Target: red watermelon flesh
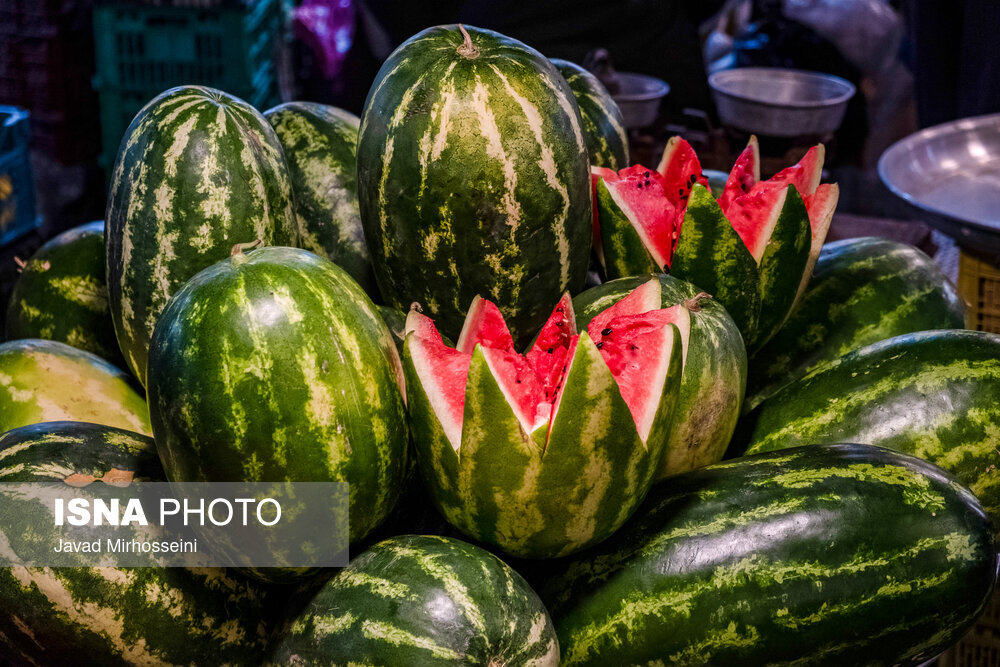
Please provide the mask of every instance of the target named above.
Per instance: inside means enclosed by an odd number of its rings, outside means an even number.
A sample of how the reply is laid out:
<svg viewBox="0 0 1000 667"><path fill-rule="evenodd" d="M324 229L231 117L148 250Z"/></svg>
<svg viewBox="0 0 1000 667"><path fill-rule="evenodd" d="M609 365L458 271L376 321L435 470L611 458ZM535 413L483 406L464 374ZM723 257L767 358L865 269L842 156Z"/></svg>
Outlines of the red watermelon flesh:
<svg viewBox="0 0 1000 667"><path fill-rule="evenodd" d="M592 241L593 247L603 264L603 251L599 220L599 215L597 199L597 189L598 183L602 178L606 179L617 179L617 174L613 169L591 166L591 173L592 214L593 236Z"/></svg>
<svg viewBox="0 0 1000 667"><path fill-rule="evenodd" d="M601 175L613 200L630 221L658 266L669 266L674 244L674 232L677 215L676 196L672 201L666 181L656 172L640 165L635 165L614 173Z"/></svg>
<svg viewBox="0 0 1000 667"><path fill-rule="evenodd" d="M813 194L804 199L811 225L814 239L824 237L831 221L833 213L839 198L839 187L834 184L824 184L819 186Z"/></svg>
<svg viewBox="0 0 1000 667"><path fill-rule="evenodd" d="M804 199L815 192L820 183L825 156L825 147L821 143L810 148L798 163L779 172L769 179L761 184L774 188L778 188L793 184Z"/></svg>
<svg viewBox="0 0 1000 667"><path fill-rule="evenodd" d="M481 343L485 347L513 351L515 349L512 337L508 329L501 312L495 304L477 295L473 301L468 312L460 334L456 349L471 355L476 345Z"/></svg>
<svg viewBox="0 0 1000 667"><path fill-rule="evenodd" d="M735 199L749 192L760 179L759 162L759 146L755 136L751 136L747 146L737 159L730 173L721 196L718 200L721 208L726 211Z"/></svg>
<svg viewBox="0 0 1000 667"><path fill-rule="evenodd" d="M658 279L652 278L635 289L626 296L594 317L588 325L588 333L591 339L596 342L600 340L600 331L607 327L607 323L616 318L627 315L634 315L660 309L661 302L661 286Z"/></svg>
<svg viewBox="0 0 1000 667"><path fill-rule="evenodd" d="M566 293L562 298L545 324L535 342L525 355L529 364L541 381L545 400L551 403L555 401L560 381L566 370L566 365L570 355L570 347L575 345L576 331L572 300Z"/></svg>

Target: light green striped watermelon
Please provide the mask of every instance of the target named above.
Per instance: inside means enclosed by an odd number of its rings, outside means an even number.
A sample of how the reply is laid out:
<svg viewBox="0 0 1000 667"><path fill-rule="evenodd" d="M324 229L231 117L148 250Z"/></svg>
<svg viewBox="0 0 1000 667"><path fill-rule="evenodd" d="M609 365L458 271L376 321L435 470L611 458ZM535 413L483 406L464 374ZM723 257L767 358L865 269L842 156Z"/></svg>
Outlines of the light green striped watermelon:
<svg viewBox="0 0 1000 667"><path fill-rule="evenodd" d="M299 247L328 258L346 270L373 299L379 299L359 213L357 182L357 144L360 119L352 114L339 108L308 102L289 102L264 112L264 116L272 126L284 150L291 180L300 235Z"/></svg>
<svg viewBox="0 0 1000 667"><path fill-rule="evenodd" d="M111 311L119 344L132 372L145 387L149 341L157 319L172 294L199 271L227 257L233 244L259 240L268 245L296 245L298 235L290 181L280 143L265 119L250 104L217 90L194 85L170 89L148 103L135 117L123 137L112 176L106 219L107 274Z"/></svg>
<svg viewBox="0 0 1000 667"><path fill-rule="evenodd" d="M362 118L358 150L358 183L361 215L380 291L388 305L404 311L417 301L448 337L458 335L471 300L480 294L498 304L518 341L527 341L543 323L551 307L565 291L577 292L584 283L590 255L591 215L587 149L573 92L554 66L538 52L517 41L491 31L453 25L429 28L406 41L384 63L369 93Z"/></svg>
<svg viewBox="0 0 1000 667"><path fill-rule="evenodd" d="M390 513L402 488L408 435L399 358L390 333L370 299L342 268L305 250L272 246L244 253L237 246L231 257L198 274L174 296L155 329L150 357L148 390L154 434L167 476L172 481L263 482L348 482L350 486L350 541L360 540Z"/></svg>
<svg viewBox="0 0 1000 667"><path fill-rule="evenodd" d="M86 566L89 554L80 554L80 567L0 567L0 658L7 665L259 665L277 621L273 608L284 603L284 594L235 577L220 568L191 569L172 567L111 568ZM131 473L135 481L165 482L152 439L131 432L92 424L61 422L22 427L0 435L0 478L5 482L58 482L73 474L100 478L113 468ZM16 553L24 541L52 539L44 530L53 520L53 507L34 498L20 501L18 518L5 516L0 534L5 548Z"/></svg>
<svg viewBox="0 0 1000 667"><path fill-rule="evenodd" d="M985 607L995 584L997 555L988 518L970 491L942 469L914 457L863 445L822 445L733 460L681 475L655 488L636 517L599 548L555 565L545 576L541 594L555 619L564 665L896 665L914 667L930 659L964 635Z"/></svg>
<svg viewBox="0 0 1000 667"><path fill-rule="evenodd" d="M660 295L660 307L667 308L680 304L689 311L690 331L685 346L684 367L675 416L666 447L666 453L657 476L662 478L716 462L721 459L736 427L747 380L747 366L746 353L741 335L732 319L721 305L694 286L667 275L639 276L614 280L586 291L574 298L573 303L578 329L584 330L593 318L654 277L658 279Z"/></svg>
<svg viewBox="0 0 1000 667"><path fill-rule="evenodd" d="M929 257L915 247L886 239L868 237L828 243L822 250L809 286L788 321L775 337L752 357L746 410L751 410L791 382L855 349L898 335L924 330L964 328L964 302L954 286Z"/></svg>
<svg viewBox="0 0 1000 667"><path fill-rule="evenodd" d="M550 617L538 597L518 573L487 551L458 540L444 537L405 535L381 542L361 554L327 583L302 614L295 618L272 656L273 665L406 665L432 667L477 665L494 666L558 667L559 648Z"/></svg>
<svg viewBox="0 0 1000 667"><path fill-rule="evenodd" d="M1000 515L1000 336L980 332L947 330L922 332L895 337L852 352L789 385L761 405L748 419L749 442L747 453L770 451L801 445L848 441L882 446L924 458L950 471L973 491L994 517Z"/></svg>
<svg viewBox="0 0 1000 667"><path fill-rule="evenodd" d="M99 357L60 342L36 339L23 339L0 344L0 433L18 427L49 421L69 421L92 422L148 434L152 434L147 406L143 395L138 392L131 377Z"/></svg>
<svg viewBox="0 0 1000 667"><path fill-rule="evenodd" d="M630 516L647 492L660 467L680 385L684 341L688 336L690 317L686 308L660 309L659 281L651 280L592 320L587 330L577 335L571 299L566 293L526 354L518 354L499 309L488 300L475 300L455 348L445 345L431 320L413 310L408 316L404 355L408 405L415 448L424 478L443 517L465 534L519 557L548 558L567 555L607 538Z"/></svg>
<svg viewBox="0 0 1000 667"><path fill-rule="evenodd" d="M120 367L125 367L118 345L108 306L108 294L105 275L104 221L95 221L63 232L46 243L25 264L12 292L6 318L6 340L36 338L59 341L95 354Z"/></svg>
<svg viewBox="0 0 1000 667"><path fill-rule="evenodd" d="M552 63L567 82L576 99L582 120L584 133L592 167L602 167L616 170L625 168L629 164L628 139L622 114L619 108L605 87L596 76L577 64L561 59L551 59Z"/></svg>

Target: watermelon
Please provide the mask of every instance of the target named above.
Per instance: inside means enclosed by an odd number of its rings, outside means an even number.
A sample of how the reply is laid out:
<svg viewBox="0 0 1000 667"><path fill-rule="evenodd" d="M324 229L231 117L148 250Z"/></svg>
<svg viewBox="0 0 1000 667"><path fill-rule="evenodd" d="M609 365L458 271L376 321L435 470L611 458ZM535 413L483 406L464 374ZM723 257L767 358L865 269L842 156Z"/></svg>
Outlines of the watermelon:
<svg viewBox="0 0 1000 667"><path fill-rule="evenodd" d="M585 281L590 254L591 214L587 149L573 92L554 66L538 52L517 41L491 31L454 25L429 28L403 43L384 63L368 96L362 118L358 149L358 181L361 217L379 288L388 305L404 311L417 301L445 335L456 338L471 300L480 293L499 305L519 344L539 330L551 307L565 290L578 291Z"/></svg>
<svg viewBox="0 0 1000 667"><path fill-rule="evenodd" d="M349 112L335 107L309 102L290 102L274 107L263 114L273 128L284 151L290 175L299 229L299 247L328 258L346 270L373 299L379 299L360 217L357 184L357 142L360 119Z"/></svg>
<svg viewBox="0 0 1000 667"><path fill-rule="evenodd" d="M592 167L602 167L614 170L621 169L629 165L628 150L629 144L622 113L608 91L598 78L583 67L569 61L560 59L551 59L552 63L567 82L575 97L581 115L586 143Z"/></svg>
<svg viewBox="0 0 1000 667"><path fill-rule="evenodd" d="M60 341L97 355L117 366L124 367L124 361L119 350L109 310L105 268L104 221L95 221L63 232L46 243L25 263L12 291L6 318L6 336L8 340L35 338Z"/></svg>
<svg viewBox="0 0 1000 667"><path fill-rule="evenodd" d="M142 108L125 132L113 170L106 214L107 276L111 312L119 345L130 369L145 387L149 340L158 317L172 294L199 271L227 257L232 245L257 239L268 245L295 245L298 235L290 181L281 146L267 121L248 103L212 88L184 85L162 93Z"/></svg>
<svg viewBox="0 0 1000 667"><path fill-rule="evenodd" d="M718 199L712 194L695 152L687 142L676 136L669 141L656 172L637 165L614 174L602 169L596 173L597 228L601 237L605 270L609 278L666 271L707 291L726 307L739 327L750 349L756 349L779 330L805 286L826 235L837 199L837 186L818 184L825 154L822 145L810 149L799 163L762 182L759 178L759 153L755 137L734 164Z"/></svg>
<svg viewBox="0 0 1000 667"><path fill-rule="evenodd" d="M456 539L430 536L405 535L380 542L355 558L348 567L338 572L310 602L304 612L290 622L287 632L270 659L273 665L419 665L424 666L495 665L529 665L537 667L558 667L559 649L551 619L538 597L519 574L489 552Z"/></svg>
<svg viewBox="0 0 1000 667"><path fill-rule="evenodd" d="M237 578L220 568L143 567L139 568L94 567L86 565L91 555L81 554L79 567L0 567L0 658L5 664L58 665L187 665L258 664L278 623L272 608L285 602L283 593ZM135 433L99 425L73 422L55 422L19 428L0 435L0 477L6 482L58 482L73 474L100 477L112 469L130 472L136 481L165 482L152 439ZM0 536L6 549L16 551L25 541L53 539L43 528L53 523L52 506L35 497L18 501L20 521L7 515Z"/></svg>
<svg viewBox="0 0 1000 667"><path fill-rule="evenodd" d="M59 342L37 339L23 339L0 344L0 433L15 428L43 422L66 420L97 423L147 434L152 434L147 406L142 394L137 391L130 376L97 356Z"/></svg>
<svg viewBox="0 0 1000 667"><path fill-rule="evenodd" d="M950 471L973 491L992 515L1000 517L1000 453L997 448L1000 427L1000 336L963 330L946 330L915 333L894 337L852 352L789 385L761 405L748 420L748 454L804 445L848 441L882 446L924 458Z"/></svg>
<svg viewBox="0 0 1000 667"><path fill-rule="evenodd" d="M386 517L397 500L405 471L408 436L399 357L390 333L370 299L343 269L305 250L270 246L245 253L238 245L231 257L198 274L173 297L155 329L149 364L149 397L154 434L167 476L171 481L254 482L348 482L350 486L350 541L359 540Z"/></svg>
<svg viewBox="0 0 1000 667"><path fill-rule="evenodd" d="M685 357L675 416L668 439L666 453L657 476L661 478L713 463L721 459L736 426L747 380L747 358L742 338L733 320L720 304L694 286L667 275L657 275L660 294L658 307L667 308L680 304L689 312L690 332L685 345ZM637 276L614 280L581 293L573 301L577 327L584 330L593 318L610 307L653 276Z"/></svg>
<svg viewBox="0 0 1000 667"><path fill-rule="evenodd" d="M788 384L853 350L894 336L923 330L964 328L964 303L953 284L944 276L932 259L913 246L878 238L859 238L835 242L825 245L817 262L812 281L784 327L752 358L746 410L755 408Z"/></svg>
<svg viewBox="0 0 1000 667"><path fill-rule="evenodd" d="M865 445L827 445L806 447L730 461L680 475L655 488L636 517L610 540L584 555L553 565L540 592L555 619L564 665L678 664L683 665L919 665L961 638L986 606L995 583L997 554L990 524L981 506L966 487L940 468L911 456Z"/></svg>
<svg viewBox="0 0 1000 667"><path fill-rule="evenodd" d="M543 558L562 556L595 544L614 532L641 502L659 468L678 393L689 318L683 307L660 309L659 283L653 279L593 319L587 330L577 335L571 299L566 293L526 354L519 354L498 307L483 298L474 302L455 348L443 343L432 320L414 311L409 314L404 352L408 406L417 458L440 514L463 533L518 557Z"/></svg>

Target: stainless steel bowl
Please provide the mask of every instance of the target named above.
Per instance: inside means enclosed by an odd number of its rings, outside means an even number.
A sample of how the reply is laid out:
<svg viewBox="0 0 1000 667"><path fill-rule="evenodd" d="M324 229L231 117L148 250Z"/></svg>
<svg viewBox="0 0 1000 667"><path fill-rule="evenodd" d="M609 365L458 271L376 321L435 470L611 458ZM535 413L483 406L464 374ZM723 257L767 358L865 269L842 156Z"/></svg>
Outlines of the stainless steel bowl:
<svg viewBox="0 0 1000 667"><path fill-rule="evenodd" d="M882 154L878 166L880 178L890 190L910 206L915 215L937 229L955 238L958 244L971 249L1000 255L1000 113L954 121L922 130L895 143Z"/></svg>
<svg viewBox="0 0 1000 667"><path fill-rule="evenodd" d="M621 110L626 128L643 128L651 125L655 122L660 102L670 91L670 86L665 82L657 78L641 74L624 72L617 73L620 84L620 92L612 96Z"/></svg>
<svg viewBox="0 0 1000 667"><path fill-rule="evenodd" d="M857 91L851 83L839 77L821 73L779 68L749 67L715 72L709 76L709 83L721 122L725 125L742 131L778 137L795 137L807 135L820 135L836 131L842 122L848 102Z"/></svg>

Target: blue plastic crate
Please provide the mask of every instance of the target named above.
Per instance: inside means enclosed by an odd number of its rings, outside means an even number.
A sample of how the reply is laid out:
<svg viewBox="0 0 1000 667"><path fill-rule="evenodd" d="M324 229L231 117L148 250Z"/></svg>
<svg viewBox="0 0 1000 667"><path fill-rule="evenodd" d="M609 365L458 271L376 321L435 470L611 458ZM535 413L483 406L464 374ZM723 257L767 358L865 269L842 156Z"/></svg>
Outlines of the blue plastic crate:
<svg viewBox="0 0 1000 667"><path fill-rule="evenodd" d="M0 106L0 247L39 227L40 221L36 213L35 198L29 150L29 115L27 111L16 107Z"/></svg>

